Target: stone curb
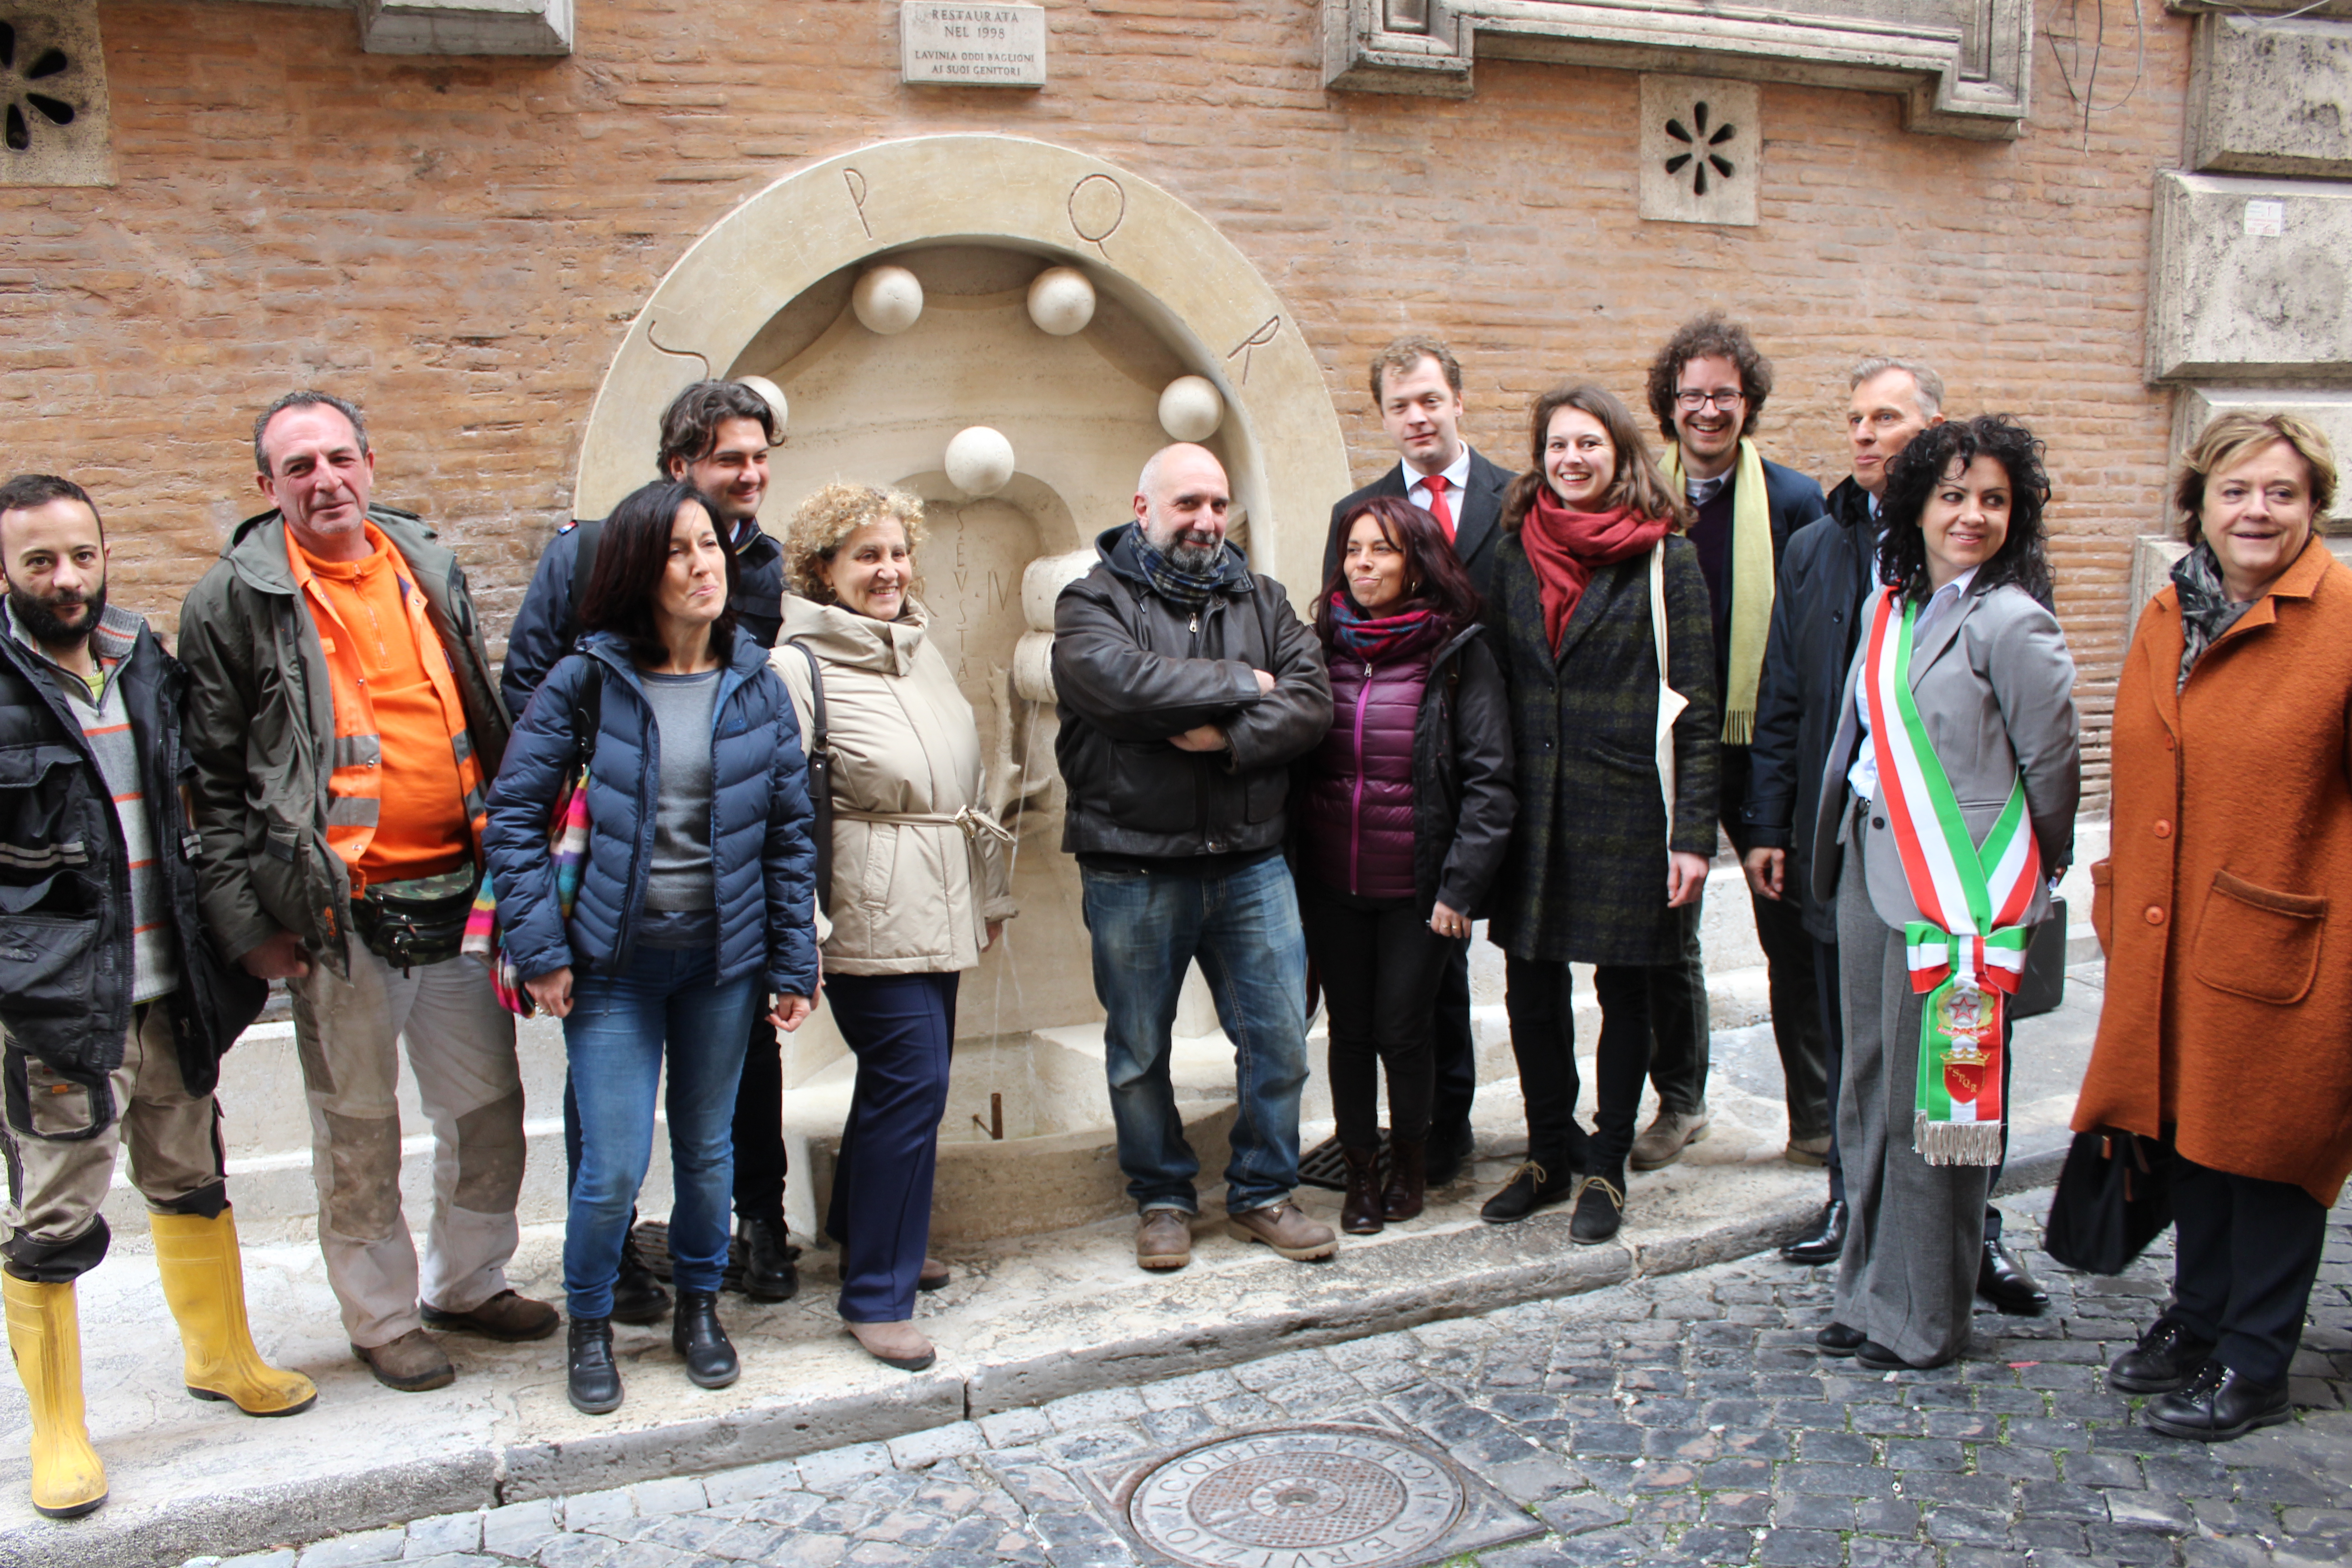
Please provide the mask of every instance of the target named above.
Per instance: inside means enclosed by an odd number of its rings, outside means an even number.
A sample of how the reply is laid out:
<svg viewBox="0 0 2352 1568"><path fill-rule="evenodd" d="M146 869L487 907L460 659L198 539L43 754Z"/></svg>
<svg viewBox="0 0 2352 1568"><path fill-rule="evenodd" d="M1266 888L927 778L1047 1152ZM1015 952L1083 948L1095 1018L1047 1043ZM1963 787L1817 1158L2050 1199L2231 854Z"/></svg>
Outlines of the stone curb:
<svg viewBox="0 0 2352 1568"><path fill-rule="evenodd" d="M1047 1355L1027 1355L921 1374L884 1391L776 1405L584 1440L481 1447L377 1471L359 1484L300 1482L218 1495L142 1518L99 1512L81 1521L35 1523L0 1532L0 1568L176 1568L196 1555L228 1556L414 1520L796 1458L854 1444L877 1443L1051 1400L1227 1367L1275 1354L1736 1260L1775 1247L1815 1216L1817 1199L1777 1203L1695 1234L1563 1250L1542 1259L1478 1267L1439 1280L1349 1294L1342 1304L1285 1302L1235 1317L1213 1335L1196 1329L1136 1335ZM2004 1172L2003 1194L2053 1182L2065 1152L2063 1145L2021 1153ZM1400 1239L1387 1255L1402 1265L1462 1250L1458 1231ZM1551 1217L1565 1239L1565 1215Z"/></svg>

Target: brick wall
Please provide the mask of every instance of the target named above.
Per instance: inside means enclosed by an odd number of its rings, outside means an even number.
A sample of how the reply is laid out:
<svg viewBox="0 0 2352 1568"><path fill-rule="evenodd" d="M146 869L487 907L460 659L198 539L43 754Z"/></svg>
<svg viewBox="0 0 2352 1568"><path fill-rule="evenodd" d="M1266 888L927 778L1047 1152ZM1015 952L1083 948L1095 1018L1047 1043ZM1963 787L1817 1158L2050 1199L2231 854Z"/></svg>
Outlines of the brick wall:
<svg viewBox="0 0 2352 1568"><path fill-rule="evenodd" d="M1023 133L1094 153L1165 185L1227 232L1287 300L1325 365L1360 478L1389 459L1360 383L1368 353L1407 327L1444 333L1466 363L1472 438L1501 460L1523 461L1527 400L1558 377L1595 375L1636 402L1648 353L1685 313L1716 303L1748 320L1780 374L1760 437L1769 454L1831 482L1843 474L1843 367L1865 350L1919 353L1943 368L1956 410L2017 412L2051 442L2062 609L2081 665L2094 792L2105 794L2105 721L2121 648L2129 538L2159 516L2169 397L2140 382L2151 172L2178 163L2189 24L2148 9L2144 71L2118 77L2137 41L2118 13L2088 128L2044 41L2037 46L2033 119L2014 143L1906 134L1890 96L1767 86L1759 228L1643 224L1635 216L1637 79L1628 72L1482 62L1471 101L1330 95L1320 87L1318 6L1205 0L1048 0L1052 84L1042 92L901 88L888 0L581 0L577 54L564 59L418 59L362 55L348 13L175 0L103 5L118 188L0 191L0 305L8 345L0 465L62 468L91 485L110 518L119 596L164 625L232 522L259 509L247 442L254 409L297 384L340 388L366 405L379 452L378 497L432 515L473 565L491 627L502 631L546 531L566 513L579 429L624 324L688 244L731 207L804 161L885 137L951 130Z"/></svg>

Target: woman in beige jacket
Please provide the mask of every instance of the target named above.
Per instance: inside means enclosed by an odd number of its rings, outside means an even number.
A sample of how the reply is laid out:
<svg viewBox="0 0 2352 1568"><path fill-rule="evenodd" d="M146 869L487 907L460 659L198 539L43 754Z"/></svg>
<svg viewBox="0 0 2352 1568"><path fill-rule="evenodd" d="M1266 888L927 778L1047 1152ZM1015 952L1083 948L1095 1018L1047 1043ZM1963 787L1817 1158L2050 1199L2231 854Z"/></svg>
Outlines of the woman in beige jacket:
<svg viewBox="0 0 2352 1568"><path fill-rule="evenodd" d="M929 615L911 595L912 551L922 540L920 500L908 495L837 483L817 491L797 510L784 546L792 587L772 662L791 693L806 747L815 752L819 691L831 771L832 847L822 968L835 1021L859 1061L853 1100L842 1137L825 1229L842 1247L841 1312L852 1333L877 1360L912 1371L929 1366L936 1352L911 1321L916 1291L945 1283L945 1271L925 1259L939 1123L945 1110L959 972L975 966L1012 913L1006 835L985 810L980 742L971 710L927 633Z"/></svg>

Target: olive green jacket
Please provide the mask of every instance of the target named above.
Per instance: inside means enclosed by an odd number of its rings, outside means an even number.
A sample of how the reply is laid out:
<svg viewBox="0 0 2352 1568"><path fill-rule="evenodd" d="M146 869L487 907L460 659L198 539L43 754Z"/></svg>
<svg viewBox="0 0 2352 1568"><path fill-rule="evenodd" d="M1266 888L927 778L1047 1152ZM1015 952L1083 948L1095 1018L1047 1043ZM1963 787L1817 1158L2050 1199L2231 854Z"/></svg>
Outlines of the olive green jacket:
<svg viewBox="0 0 2352 1568"><path fill-rule="evenodd" d="M243 521L181 607L178 654L190 673L184 734L194 765L194 825L200 843L196 869L203 912L225 954L243 956L283 929L298 934L309 954L346 976L350 874L325 837L336 717L324 647L293 577L283 519L274 510ZM413 514L371 505L368 518L393 542L414 573L455 672L485 784L496 777L511 725L495 682L463 571L432 530Z"/></svg>

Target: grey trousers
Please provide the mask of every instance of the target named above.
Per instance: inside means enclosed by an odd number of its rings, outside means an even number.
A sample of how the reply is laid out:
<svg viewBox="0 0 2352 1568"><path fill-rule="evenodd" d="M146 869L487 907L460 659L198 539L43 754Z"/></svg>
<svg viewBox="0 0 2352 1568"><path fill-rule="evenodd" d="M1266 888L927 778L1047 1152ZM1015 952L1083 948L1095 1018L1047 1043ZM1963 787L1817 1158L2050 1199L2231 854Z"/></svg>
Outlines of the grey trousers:
<svg viewBox="0 0 2352 1568"><path fill-rule="evenodd" d="M1850 1229L1835 1289L1835 1319L1915 1365L1938 1365L1958 1357L1969 1340L1992 1168L1980 1166L1930 1166L1912 1147L1922 1000L1910 987L1903 934L1882 921L1869 900L1861 835L1849 836L1837 901L1844 1047L1836 1127L1850 1213Z"/></svg>

